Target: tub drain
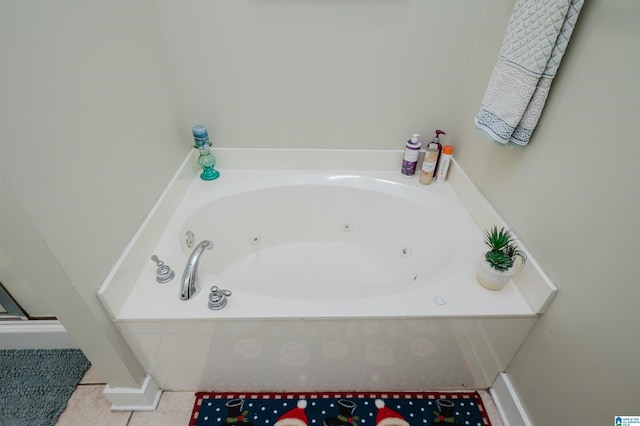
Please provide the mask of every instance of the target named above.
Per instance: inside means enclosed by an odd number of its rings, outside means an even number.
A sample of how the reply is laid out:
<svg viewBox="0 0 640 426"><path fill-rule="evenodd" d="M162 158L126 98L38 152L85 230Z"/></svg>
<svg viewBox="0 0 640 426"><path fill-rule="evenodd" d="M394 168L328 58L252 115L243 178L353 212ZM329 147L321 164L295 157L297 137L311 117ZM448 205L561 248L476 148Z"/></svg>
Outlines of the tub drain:
<svg viewBox="0 0 640 426"><path fill-rule="evenodd" d="M260 243L261 239L261 236L258 234L254 234L252 235L251 235L249 240L252 245L256 245Z"/></svg>

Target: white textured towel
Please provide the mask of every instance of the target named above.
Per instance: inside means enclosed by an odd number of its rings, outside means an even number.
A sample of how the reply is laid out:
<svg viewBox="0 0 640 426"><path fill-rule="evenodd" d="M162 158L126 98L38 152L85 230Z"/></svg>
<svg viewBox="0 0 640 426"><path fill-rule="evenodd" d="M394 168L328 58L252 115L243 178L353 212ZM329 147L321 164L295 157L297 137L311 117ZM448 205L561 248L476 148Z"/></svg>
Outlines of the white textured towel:
<svg viewBox="0 0 640 426"><path fill-rule="evenodd" d="M479 112L475 118L475 126L495 143L521 147L527 144L539 120L552 83L572 33L584 0L517 0L497 62L491 77Z"/></svg>

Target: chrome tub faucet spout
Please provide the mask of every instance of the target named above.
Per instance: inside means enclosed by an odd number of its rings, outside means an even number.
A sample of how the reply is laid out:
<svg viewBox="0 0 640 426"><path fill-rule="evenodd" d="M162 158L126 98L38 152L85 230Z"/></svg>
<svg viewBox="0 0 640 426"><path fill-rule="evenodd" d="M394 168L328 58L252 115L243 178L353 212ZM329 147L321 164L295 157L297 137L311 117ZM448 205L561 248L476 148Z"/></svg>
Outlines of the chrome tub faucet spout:
<svg viewBox="0 0 640 426"><path fill-rule="evenodd" d="M182 277L180 296L180 300L188 300L194 297L200 290L198 282L198 266L200 257L204 250L213 248L213 243L208 240L204 240L195 247L188 260Z"/></svg>

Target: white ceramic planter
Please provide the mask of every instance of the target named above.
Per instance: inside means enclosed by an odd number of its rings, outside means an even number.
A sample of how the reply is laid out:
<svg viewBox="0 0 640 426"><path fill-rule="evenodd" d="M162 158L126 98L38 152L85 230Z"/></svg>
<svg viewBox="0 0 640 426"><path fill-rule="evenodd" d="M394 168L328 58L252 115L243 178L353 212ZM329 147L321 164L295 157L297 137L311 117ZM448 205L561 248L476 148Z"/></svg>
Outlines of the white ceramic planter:
<svg viewBox="0 0 640 426"><path fill-rule="evenodd" d="M505 286L515 273L516 269L515 265L505 271L498 271L491 267L489 263L485 260L483 255L477 270L477 279L480 284L486 288L492 290L500 290Z"/></svg>

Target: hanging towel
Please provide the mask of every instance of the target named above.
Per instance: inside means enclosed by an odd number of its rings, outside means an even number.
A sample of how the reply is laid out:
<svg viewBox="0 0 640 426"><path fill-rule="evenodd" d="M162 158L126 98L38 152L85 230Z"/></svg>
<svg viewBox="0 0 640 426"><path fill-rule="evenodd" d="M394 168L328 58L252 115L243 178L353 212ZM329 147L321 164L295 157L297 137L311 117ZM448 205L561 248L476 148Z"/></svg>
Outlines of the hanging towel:
<svg viewBox="0 0 640 426"><path fill-rule="evenodd" d="M497 62L492 74L479 112L475 118L475 127L496 144L521 147L527 144L539 120L553 80L572 33L584 0L517 0Z"/></svg>

